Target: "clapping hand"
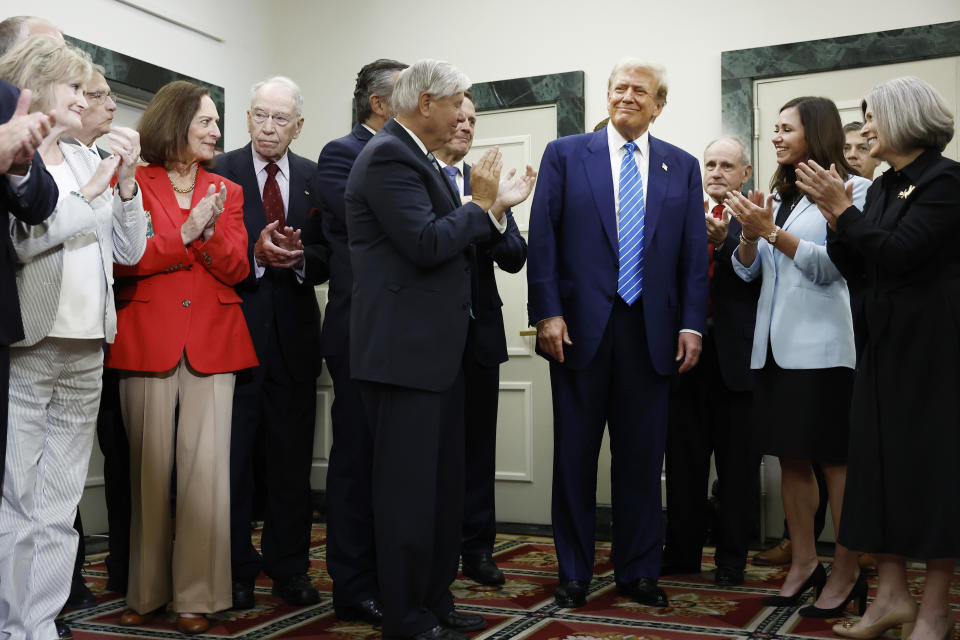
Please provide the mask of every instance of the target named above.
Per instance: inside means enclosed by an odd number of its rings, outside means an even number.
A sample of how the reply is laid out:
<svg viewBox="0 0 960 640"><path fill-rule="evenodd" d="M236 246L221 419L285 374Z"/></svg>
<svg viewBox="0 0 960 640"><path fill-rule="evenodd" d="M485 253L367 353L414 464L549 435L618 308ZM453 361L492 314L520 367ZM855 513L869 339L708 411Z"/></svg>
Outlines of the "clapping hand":
<svg viewBox="0 0 960 640"><path fill-rule="evenodd" d="M773 209L773 196L766 197L762 191L754 191L750 190L747 197L737 191L731 191L727 196L724 203L741 224L743 229L743 236L749 240L754 240L760 237L766 237L775 229Z"/></svg>
<svg viewBox="0 0 960 640"><path fill-rule="evenodd" d="M271 266L279 268L290 268L300 266L303 262L303 245L300 239L301 231L285 226L282 231L278 229L279 221L273 221L263 228L254 247L254 254L257 264L264 266Z"/></svg>
<svg viewBox="0 0 960 640"><path fill-rule="evenodd" d="M128 200L134 196L136 191L135 173L140 154L140 137L138 132L132 129L124 127L114 127L108 137L113 143L112 150L114 157L119 158L119 165L117 169L118 187L121 196L124 200Z"/></svg>
<svg viewBox="0 0 960 640"><path fill-rule="evenodd" d="M725 242L728 231L730 217L728 209L724 209L721 219L715 218L709 207L709 201L704 199L704 206L706 229L709 242L716 246L720 246Z"/></svg>
<svg viewBox="0 0 960 640"><path fill-rule="evenodd" d="M0 126L0 173L11 173L24 175L34 154L55 123L55 117L40 112L28 113L32 98L31 90L23 89L20 93L15 110L10 120Z"/></svg>
<svg viewBox="0 0 960 640"><path fill-rule="evenodd" d="M487 150L471 168L470 186L474 202L485 211L490 210L497 198L502 166L502 157L498 148L494 147Z"/></svg>
<svg viewBox="0 0 960 640"><path fill-rule="evenodd" d="M796 171L796 186L816 204L831 228L835 230L837 218L853 203L852 196L853 181L846 186L836 170L835 165L831 164L830 169L826 170L811 159L809 162L798 164Z"/></svg>
<svg viewBox="0 0 960 640"><path fill-rule="evenodd" d="M506 177L500 182L496 200L490 210L499 221L505 210L522 202L530 195L536 182L537 172L528 164L524 173L520 173L515 169L510 169Z"/></svg>
<svg viewBox="0 0 960 640"><path fill-rule="evenodd" d="M185 245L189 245L190 243L203 235L206 242L213 233L213 225L224 208L226 199L226 185L221 181L218 191L213 184L209 185L207 193L191 211L187 219L181 227L181 238Z"/></svg>

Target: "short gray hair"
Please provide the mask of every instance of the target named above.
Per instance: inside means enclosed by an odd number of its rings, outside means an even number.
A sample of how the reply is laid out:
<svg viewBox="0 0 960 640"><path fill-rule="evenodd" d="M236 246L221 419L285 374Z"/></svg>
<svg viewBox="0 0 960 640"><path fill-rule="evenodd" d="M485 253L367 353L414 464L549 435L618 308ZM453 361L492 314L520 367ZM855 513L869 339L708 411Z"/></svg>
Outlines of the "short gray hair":
<svg viewBox="0 0 960 640"><path fill-rule="evenodd" d="M852 132L858 132L864 127L864 123L860 121L853 121L843 125L843 130L844 134Z"/></svg>
<svg viewBox="0 0 960 640"><path fill-rule="evenodd" d="M704 157L708 150L718 142L727 141L734 143L739 148L741 157L741 165L744 167L752 165L748 149L744 142L736 136L721 136L711 141L704 149Z"/></svg>
<svg viewBox="0 0 960 640"><path fill-rule="evenodd" d="M636 58L623 58L613 68L608 78L608 92L612 87L614 79L618 73L629 70L639 70L649 74L657 81L657 87L656 100L662 104L666 104L668 88L665 69L661 66L655 65Z"/></svg>
<svg viewBox="0 0 960 640"><path fill-rule="evenodd" d="M932 148L942 152L954 135L954 116L944 97L928 83L914 76L907 76L887 81L876 86L867 95L861 105L865 114L868 106L872 112L878 132L885 143L894 151L904 153L919 148Z"/></svg>
<svg viewBox="0 0 960 640"><path fill-rule="evenodd" d="M420 96L424 93L428 93L437 98L444 98L467 90L471 84L469 79L464 73L448 62L429 59L422 59L400 72L397 77L390 103L395 113L404 114L417 110Z"/></svg>
<svg viewBox="0 0 960 640"><path fill-rule="evenodd" d="M285 76L273 76L257 83L251 89L251 102L250 106L252 110L258 92L264 87L268 85L275 84L285 87L290 91L294 99L296 115L298 117L302 116L303 100L302 93L298 85L291 79Z"/></svg>
<svg viewBox="0 0 960 640"><path fill-rule="evenodd" d="M13 49L24 37L24 33L32 23L38 22L47 24L55 28L57 28L46 19L35 16L13 16L0 21L0 56L4 55Z"/></svg>

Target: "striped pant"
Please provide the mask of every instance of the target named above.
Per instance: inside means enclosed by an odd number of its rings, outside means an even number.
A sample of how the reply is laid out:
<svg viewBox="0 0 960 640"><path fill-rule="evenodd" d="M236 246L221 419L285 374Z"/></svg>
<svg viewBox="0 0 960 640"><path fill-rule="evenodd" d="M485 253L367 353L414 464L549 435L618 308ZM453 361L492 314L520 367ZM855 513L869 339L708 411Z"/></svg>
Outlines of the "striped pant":
<svg viewBox="0 0 960 640"><path fill-rule="evenodd" d="M6 469L0 506L0 637L15 640L49 640L57 638L54 621L69 594L78 541L73 523L86 478L101 391L103 354L102 339L47 338L32 346L11 348Z"/></svg>

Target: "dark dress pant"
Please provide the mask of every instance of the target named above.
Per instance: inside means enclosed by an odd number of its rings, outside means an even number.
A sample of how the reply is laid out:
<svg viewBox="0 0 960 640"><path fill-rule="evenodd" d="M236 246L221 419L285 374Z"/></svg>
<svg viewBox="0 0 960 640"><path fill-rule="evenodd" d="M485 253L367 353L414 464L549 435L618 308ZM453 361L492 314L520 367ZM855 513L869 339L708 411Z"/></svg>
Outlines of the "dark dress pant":
<svg viewBox="0 0 960 640"><path fill-rule="evenodd" d="M593 574L597 465L605 424L610 432L614 565L616 580L620 583L659 576L662 552L661 473L665 445L669 378L655 372L649 354L641 299L628 307L618 296L595 357L583 368L575 371L553 361L550 366L554 416L554 453L552 518L561 582L569 580L589 581Z"/></svg>
<svg viewBox="0 0 960 640"><path fill-rule="evenodd" d="M465 484L462 555L467 557L492 553L496 532L495 504L496 438L499 386L499 365L484 366L468 355L464 360L464 371L465 471L466 480Z"/></svg>
<svg viewBox="0 0 960 640"><path fill-rule="evenodd" d="M716 565L743 570L754 526L759 490L759 457L752 444L753 428L752 392L730 391L722 381L715 339L710 333L704 337L703 348L698 365L685 374L676 376L671 392L666 454L667 499L666 555L664 563L699 567L709 519L709 506L707 498L711 453L715 454L719 486L720 507L716 557Z"/></svg>
<svg viewBox="0 0 960 640"><path fill-rule="evenodd" d="M5 470L5 461L7 434L8 406L9 378L9 346L5 345L0 345L0 496L2 496L3 475Z"/></svg>
<svg viewBox="0 0 960 640"><path fill-rule="evenodd" d="M359 383L350 378L349 355L326 356L327 366L333 380L335 396L331 409L333 437L329 460L326 489L327 513L327 531L326 550L327 570L333 580L333 598L336 606L355 605L369 599L379 599L371 490L371 466L373 458L373 438L363 407Z"/></svg>
<svg viewBox="0 0 960 640"><path fill-rule="evenodd" d="M453 610L453 599L449 587L457 575L463 511L464 476L463 377L461 372L451 388L439 393L364 381L360 382L363 401L373 437L372 489L378 578L384 615L383 638L414 636L437 625L438 619Z"/></svg>
<svg viewBox="0 0 960 640"><path fill-rule="evenodd" d="M233 581L252 585L261 568L275 581L308 572L312 519L312 507L310 483L315 425L316 399L316 382L314 378L305 381L292 378L282 359L275 330L271 334L273 342L263 350L260 366L240 372L237 376L234 395L231 440L231 559ZM251 541L250 528L253 506L253 458L259 430L263 430L261 439L267 500L264 510L264 525L261 539L262 561Z"/></svg>
<svg viewBox="0 0 960 640"><path fill-rule="evenodd" d="M103 369L103 388L97 420L97 438L104 459L103 467L109 535L109 554L105 561L111 586L125 592L128 579L130 544L131 493L130 474L130 455L129 444L121 413L118 371L113 369Z"/></svg>

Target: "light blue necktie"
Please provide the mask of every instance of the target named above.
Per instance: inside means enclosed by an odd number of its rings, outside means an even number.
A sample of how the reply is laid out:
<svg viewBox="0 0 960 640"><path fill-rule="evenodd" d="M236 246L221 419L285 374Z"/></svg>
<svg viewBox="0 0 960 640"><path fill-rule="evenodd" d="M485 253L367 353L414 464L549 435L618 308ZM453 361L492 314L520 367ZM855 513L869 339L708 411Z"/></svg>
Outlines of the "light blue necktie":
<svg viewBox="0 0 960 640"><path fill-rule="evenodd" d="M628 141L623 147L626 151L621 163L619 189L619 210L618 233L619 263L618 293L628 305L632 305L642 293L644 242L644 199L642 180L634 156L637 145L632 141Z"/></svg>
<svg viewBox="0 0 960 640"><path fill-rule="evenodd" d="M455 190L459 192L459 187L456 180L456 177L460 170L455 166L448 165L443 167L442 169L453 186Z"/></svg>

